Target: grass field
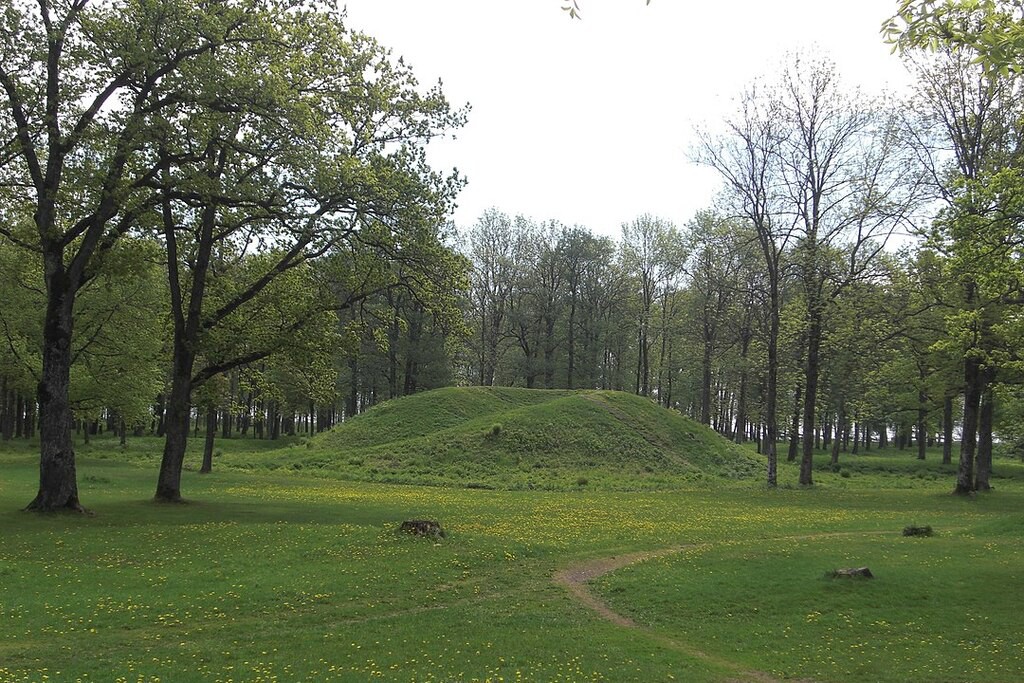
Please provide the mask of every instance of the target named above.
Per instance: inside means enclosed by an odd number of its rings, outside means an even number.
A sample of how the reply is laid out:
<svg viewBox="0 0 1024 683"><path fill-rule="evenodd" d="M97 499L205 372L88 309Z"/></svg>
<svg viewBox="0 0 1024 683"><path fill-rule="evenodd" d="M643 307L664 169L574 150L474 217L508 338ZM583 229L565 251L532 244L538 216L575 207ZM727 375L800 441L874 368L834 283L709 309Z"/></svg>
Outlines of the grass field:
<svg viewBox="0 0 1024 683"><path fill-rule="evenodd" d="M486 490L346 481L292 470L185 472L186 506L151 503L156 475L147 439L133 441L125 452L101 438L82 451L79 474L83 499L95 516L39 516L18 511L34 494L38 467L29 445L14 443L0 447L0 681L301 681L719 681L796 679L822 681L1024 681L1024 594L1019 589L1024 557L1024 468L1018 461L998 460L994 492L967 500L950 496L952 477L933 457L921 464L908 452L843 457L846 474L819 471L814 490L796 488L796 468L783 466L780 489L768 492L757 480L679 479L672 490ZM637 627L623 627L604 620L551 580L557 571L594 558L667 548L678 550L595 579L592 590ZM450 534L439 541L401 536L394 529L408 518L438 518ZM221 443L222 457L257 461L283 449L235 439ZM868 564L878 578L858 581L825 580L827 569ZM899 531L908 524L930 524L937 534L929 538L903 538Z"/></svg>
<svg viewBox="0 0 1024 683"><path fill-rule="evenodd" d="M248 454L223 452L219 458L221 468L266 472L285 471L352 480L497 489L552 490L600 489L605 490L671 489L701 479L742 479L755 477L759 467L749 450L733 446L706 427L633 394L607 391L552 391L489 387L439 389L386 402L329 432L279 450Z"/></svg>

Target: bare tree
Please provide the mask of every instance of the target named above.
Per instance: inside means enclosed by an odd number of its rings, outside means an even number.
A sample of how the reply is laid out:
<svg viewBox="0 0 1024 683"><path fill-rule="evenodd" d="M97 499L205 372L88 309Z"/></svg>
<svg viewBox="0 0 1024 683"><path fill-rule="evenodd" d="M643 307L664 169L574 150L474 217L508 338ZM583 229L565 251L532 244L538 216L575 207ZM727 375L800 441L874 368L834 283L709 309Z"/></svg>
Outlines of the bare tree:
<svg viewBox="0 0 1024 683"><path fill-rule="evenodd" d="M766 433L763 451L767 457L767 484L772 487L777 486L777 455L778 427L777 413L778 353L783 255L792 238L792 224L785 221L781 203L780 147L782 139L779 123L779 104L774 93L753 85L740 95L738 112L725 120L723 131L715 133L705 130L699 132L699 142L694 154L696 160L716 170L726 182L721 204L726 213L749 224L753 229L763 260L766 278L768 307L767 376L763 414Z"/></svg>

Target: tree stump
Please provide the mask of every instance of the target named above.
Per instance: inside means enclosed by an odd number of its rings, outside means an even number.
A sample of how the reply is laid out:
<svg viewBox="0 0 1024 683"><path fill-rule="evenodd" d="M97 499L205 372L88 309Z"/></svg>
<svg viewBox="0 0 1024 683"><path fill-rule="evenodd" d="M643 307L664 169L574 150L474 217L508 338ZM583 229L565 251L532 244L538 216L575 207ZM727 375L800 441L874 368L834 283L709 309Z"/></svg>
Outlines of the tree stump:
<svg viewBox="0 0 1024 683"><path fill-rule="evenodd" d="M826 573L826 577L831 578L874 578L872 573L868 567L862 567L858 568L835 569Z"/></svg>
<svg viewBox="0 0 1024 683"><path fill-rule="evenodd" d="M399 531L418 536L427 536L437 538L444 538L446 535L439 522L431 520L405 520L400 526Z"/></svg>

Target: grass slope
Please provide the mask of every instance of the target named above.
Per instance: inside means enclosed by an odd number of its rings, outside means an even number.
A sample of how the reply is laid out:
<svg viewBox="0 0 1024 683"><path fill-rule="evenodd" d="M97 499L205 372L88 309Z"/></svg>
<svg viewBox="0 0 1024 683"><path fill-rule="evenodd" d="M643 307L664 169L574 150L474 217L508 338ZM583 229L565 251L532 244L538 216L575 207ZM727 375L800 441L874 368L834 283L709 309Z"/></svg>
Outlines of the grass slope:
<svg viewBox="0 0 1024 683"><path fill-rule="evenodd" d="M266 457L222 459L226 467L309 470L350 479L413 484L448 485L481 488L566 490L574 488L653 489L677 486L682 482L711 478L746 478L761 470L756 458L703 426L640 397L620 392L592 391L556 391L477 387L440 389L387 402L305 444Z"/></svg>

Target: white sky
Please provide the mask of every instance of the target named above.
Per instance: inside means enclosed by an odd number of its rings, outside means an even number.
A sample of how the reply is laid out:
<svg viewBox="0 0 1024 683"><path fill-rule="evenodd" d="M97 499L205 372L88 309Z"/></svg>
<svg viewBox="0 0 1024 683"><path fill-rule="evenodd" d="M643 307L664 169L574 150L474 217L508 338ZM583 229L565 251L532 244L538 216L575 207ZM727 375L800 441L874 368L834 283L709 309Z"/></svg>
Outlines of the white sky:
<svg viewBox="0 0 1024 683"><path fill-rule="evenodd" d="M342 0L348 6L348 26L368 33L406 59L424 86L442 79L447 97L454 105L472 104L468 125L454 139L430 143L430 161L438 170L456 167L468 180L454 218L460 229L468 227L491 205L508 213L586 226L596 233L618 236L621 225L646 212L683 224L712 202L719 181L712 171L694 166L687 158L695 124L713 124L732 111L733 97L757 76L772 73L787 51L814 46L835 60L844 82L871 90L902 86L908 79L899 60L882 41L879 28L895 9L897 0L650 0L579 0L584 20L571 20L559 0Z"/></svg>

